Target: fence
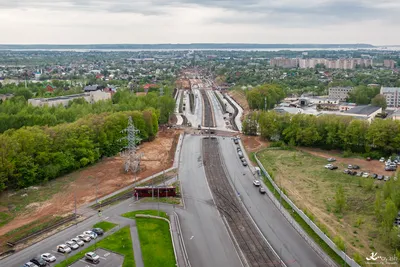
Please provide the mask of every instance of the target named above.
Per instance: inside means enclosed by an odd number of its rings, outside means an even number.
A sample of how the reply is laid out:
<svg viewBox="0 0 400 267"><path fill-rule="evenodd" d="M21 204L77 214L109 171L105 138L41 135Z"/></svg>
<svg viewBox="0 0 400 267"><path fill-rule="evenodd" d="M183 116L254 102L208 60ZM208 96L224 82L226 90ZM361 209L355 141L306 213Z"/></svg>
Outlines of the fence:
<svg viewBox="0 0 400 267"><path fill-rule="evenodd" d="M352 267L361 267L356 262L345 253L339 249L331 239L323 233L321 229L300 209L285 195L275 183L259 160L255 152L255 158L258 165L262 171L278 193L291 207L308 225L333 251L345 261L345 263ZM332 260L324 253L320 249L294 220L287 212L287 211L280 206L280 209L282 213L286 218L300 234L310 245L326 262L332 266ZM276 200L275 203L279 208L279 205Z"/></svg>

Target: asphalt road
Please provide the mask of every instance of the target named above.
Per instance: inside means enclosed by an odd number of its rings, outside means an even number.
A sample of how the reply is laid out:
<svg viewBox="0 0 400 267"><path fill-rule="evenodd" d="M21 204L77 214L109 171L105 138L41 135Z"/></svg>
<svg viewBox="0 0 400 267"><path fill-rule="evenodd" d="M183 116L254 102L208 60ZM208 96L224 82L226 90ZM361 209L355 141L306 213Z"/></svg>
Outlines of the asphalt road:
<svg viewBox="0 0 400 267"><path fill-rule="evenodd" d="M242 265L226 228L214 204L208 185L206 181L204 169L202 165L201 150L201 137L186 135L181 152L181 160L179 173L179 177L183 190L183 194L186 210L186 215L180 217L184 239L191 265L194 267L217 267L221 266L238 267ZM178 214L182 212L178 210Z"/></svg>
<svg viewBox="0 0 400 267"><path fill-rule="evenodd" d="M224 138L219 137L221 149L230 178L245 205L256 223L268 241L286 264L288 266L319 267L324 266L328 266L324 260L316 253L300 235L283 216L267 195L261 195L256 187L252 183L254 176L248 167L244 167L237 155L236 146L230 138Z"/></svg>

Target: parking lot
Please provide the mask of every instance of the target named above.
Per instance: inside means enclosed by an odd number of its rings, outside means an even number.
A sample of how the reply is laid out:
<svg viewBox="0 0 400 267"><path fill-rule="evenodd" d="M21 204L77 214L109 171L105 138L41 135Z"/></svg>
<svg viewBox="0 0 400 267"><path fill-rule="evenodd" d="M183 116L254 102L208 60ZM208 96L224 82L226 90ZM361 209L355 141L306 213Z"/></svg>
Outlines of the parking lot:
<svg viewBox="0 0 400 267"><path fill-rule="evenodd" d="M96 249L95 253L100 256L100 261L96 264L87 261L83 258L71 265L69 266L74 267L89 267L93 266L100 267L118 267L122 266L124 259L124 257L118 254L102 249Z"/></svg>

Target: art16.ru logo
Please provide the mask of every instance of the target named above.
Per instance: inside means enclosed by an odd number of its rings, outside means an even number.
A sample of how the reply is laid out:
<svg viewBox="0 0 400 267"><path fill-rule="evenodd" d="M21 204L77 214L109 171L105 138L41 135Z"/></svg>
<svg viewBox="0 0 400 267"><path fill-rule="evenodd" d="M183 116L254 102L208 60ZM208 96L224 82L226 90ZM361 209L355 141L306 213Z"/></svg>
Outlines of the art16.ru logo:
<svg viewBox="0 0 400 267"><path fill-rule="evenodd" d="M376 252L371 252L371 256L367 257L366 256L367 264L378 264L393 265L397 265L398 263L398 258L395 256L388 257L378 256L378 253Z"/></svg>

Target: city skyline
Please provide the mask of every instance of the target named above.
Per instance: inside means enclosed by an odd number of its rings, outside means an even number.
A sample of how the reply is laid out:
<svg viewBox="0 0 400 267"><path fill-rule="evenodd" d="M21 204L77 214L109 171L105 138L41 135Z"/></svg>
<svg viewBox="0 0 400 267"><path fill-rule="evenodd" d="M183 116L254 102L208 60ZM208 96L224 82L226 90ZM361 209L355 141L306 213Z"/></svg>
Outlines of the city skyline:
<svg viewBox="0 0 400 267"><path fill-rule="evenodd" d="M322 1L314 0L256 0L242 1L178 0L174 1L156 0L133 2L125 0L108 1L102 0L61 0L57 1L43 0L34 1L30 0L12 1L0 0L0 17L2 18L0 44L102 44L106 43L125 44L193 43L258 43L265 44L276 43L317 44L336 43L368 43L376 45L393 45L400 44L400 38L395 34L400 28L395 22L400 7L400 3L394 0L377 1L367 0L338 1L330 0Z"/></svg>

